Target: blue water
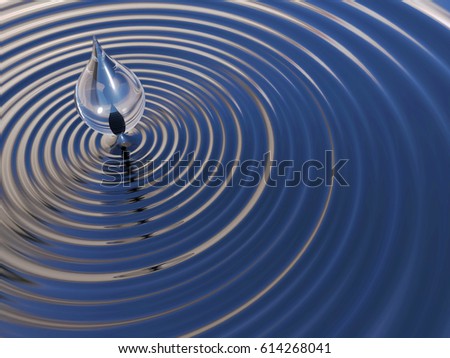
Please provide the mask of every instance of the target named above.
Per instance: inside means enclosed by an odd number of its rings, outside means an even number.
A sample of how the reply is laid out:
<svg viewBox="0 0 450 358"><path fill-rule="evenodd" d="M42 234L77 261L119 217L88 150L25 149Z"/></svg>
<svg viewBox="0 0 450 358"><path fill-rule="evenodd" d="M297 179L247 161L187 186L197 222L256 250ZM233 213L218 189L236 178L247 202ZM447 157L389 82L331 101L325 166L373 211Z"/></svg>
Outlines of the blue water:
<svg viewBox="0 0 450 358"><path fill-rule="evenodd" d="M109 2L3 4L1 159L1 337L169 337L178 336L229 337L450 337L450 160L450 2L443 0L421 8L395 1L346 3L335 2L191 3L168 4ZM146 91L146 110L134 133L128 164L132 169L123 186L102 185L104 162L120 161L122 155L111 147L113 139L93 131L79 118L72 98L75 84L89 57L94 33L108 53L137 74ZM310 159L325 161L325 152L332 150L335 161L348 159L341 172L349 185L291 186L231 186L153 185L148 170L179 153L178 164L191 154L200 161L262 160L266 152L271 160L292 160L296 172ZM271 173L267 165L257 169L262 178ZM170 174L163 166L157 175ZM239 181L243 174L235 173L232 179ZM190 169L179 173L185 179Z"/></svg>

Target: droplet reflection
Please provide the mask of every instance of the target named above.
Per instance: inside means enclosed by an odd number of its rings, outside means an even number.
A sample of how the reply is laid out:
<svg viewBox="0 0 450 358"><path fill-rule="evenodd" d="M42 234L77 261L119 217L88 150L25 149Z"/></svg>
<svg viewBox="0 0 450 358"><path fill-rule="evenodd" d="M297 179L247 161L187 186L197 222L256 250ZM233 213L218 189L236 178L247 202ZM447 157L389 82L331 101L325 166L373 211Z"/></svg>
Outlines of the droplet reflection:
<svg viewBox="0 0 450 358"><path fill-rule="evenodd" d="M77 109L79 114L86 124L95 130L104 134L111 134L120 135L131 130L137 124L141 118L145 107L145 95L144 90L139 80L134 73L114 59L107 55L94 36L93 41L92 55L90 60L78 79L75 90L75 100Z"/></svg>

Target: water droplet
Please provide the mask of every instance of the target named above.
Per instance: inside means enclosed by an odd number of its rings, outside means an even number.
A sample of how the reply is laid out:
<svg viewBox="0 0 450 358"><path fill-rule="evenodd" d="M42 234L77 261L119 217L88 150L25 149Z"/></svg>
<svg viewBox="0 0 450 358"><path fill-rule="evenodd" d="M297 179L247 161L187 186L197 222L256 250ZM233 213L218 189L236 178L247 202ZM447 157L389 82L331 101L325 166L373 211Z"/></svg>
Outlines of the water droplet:
<svg viewBox="0 0 450 358"><path fill-rule="evenodd" d="M128 132L138 123L142 116L145 105L145 95L144 90L139 80L133 72L106 54L94 35L93 40L92 57L78 79L75 90L75 100L77 109L79 114L86 124L95 130L104 134L112 134L119 135L123 133Z"/></svg>

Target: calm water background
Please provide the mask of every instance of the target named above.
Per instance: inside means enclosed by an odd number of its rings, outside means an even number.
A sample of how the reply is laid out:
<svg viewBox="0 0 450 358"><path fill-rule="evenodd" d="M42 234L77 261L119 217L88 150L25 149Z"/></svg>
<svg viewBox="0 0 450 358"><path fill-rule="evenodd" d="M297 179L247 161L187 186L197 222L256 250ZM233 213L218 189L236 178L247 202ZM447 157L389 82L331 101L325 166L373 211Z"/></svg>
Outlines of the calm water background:
<svg viewBox="0 0 450 358"><path fill-rule="evenodd" d="M339 2L191 3L60 3L2 4L1 157L1 336L163 337L170 336L264 336L279 337L314 336L371 336L381 337L450 336L450 15L449 1L433 2ZM134 71L146 89L146 110L134 136L140 144L130 154L130 161L145 163L128 177L126 186L102 186L102 163L121 156L110 148L111 140L89 129L78 116L72 99L75 82L90 57L91 37L96 34L107 52ZM351 186L287 187L210 187L137 185L146 178L147 163L159 164L180 151L182 161L192 151L196 160L261 160L268 151L275 160L293 159L297 171L306 159L324 160L325 150L334 150L335 159L350 159L342 173ZM268 176L266 166L259 173Z"/></svg>

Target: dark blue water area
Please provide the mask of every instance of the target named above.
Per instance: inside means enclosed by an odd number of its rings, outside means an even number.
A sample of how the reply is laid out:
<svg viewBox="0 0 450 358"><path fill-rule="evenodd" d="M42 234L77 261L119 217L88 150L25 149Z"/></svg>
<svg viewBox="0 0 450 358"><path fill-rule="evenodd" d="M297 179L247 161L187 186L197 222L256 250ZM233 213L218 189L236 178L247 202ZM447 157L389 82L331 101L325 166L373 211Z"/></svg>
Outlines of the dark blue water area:
<svg viewBox="0 0 450 358"><path fill-rule="evenodd" d="M340 2L170 3L158 6L153 3L94 2L55 4L18 13L8 7L2 58L2 203L1 230L2 256L0 333L7 337L450 337L450 226L449 222L450 196L450 62L449 1L434 1L441 11L439 18L402 2L358 2L356 6ZM145 114L130 135L132 143L126 161L112 138L88 128L77 112L73 96L75 84L91 55L91 38L95 33L107 53L134 71L146 93ZM225 165L233 161L254 163L242 172L227 172L234 185L180 184L202 172L192 166L195 159L202 163L214 159ZM270 161L285 162L285 175L270 167ZM301 170L303 181L292 187L288 184ZM102 182L116 177L125 179L119 186ZM177 179L160 185L154 182L167 176ZM310 161L324 165L304 171ZM108 177L103 168L108 161L113 174ZM331 167L342 164L333 179ZM176 167L163 166L171 158Z"/></svg>

